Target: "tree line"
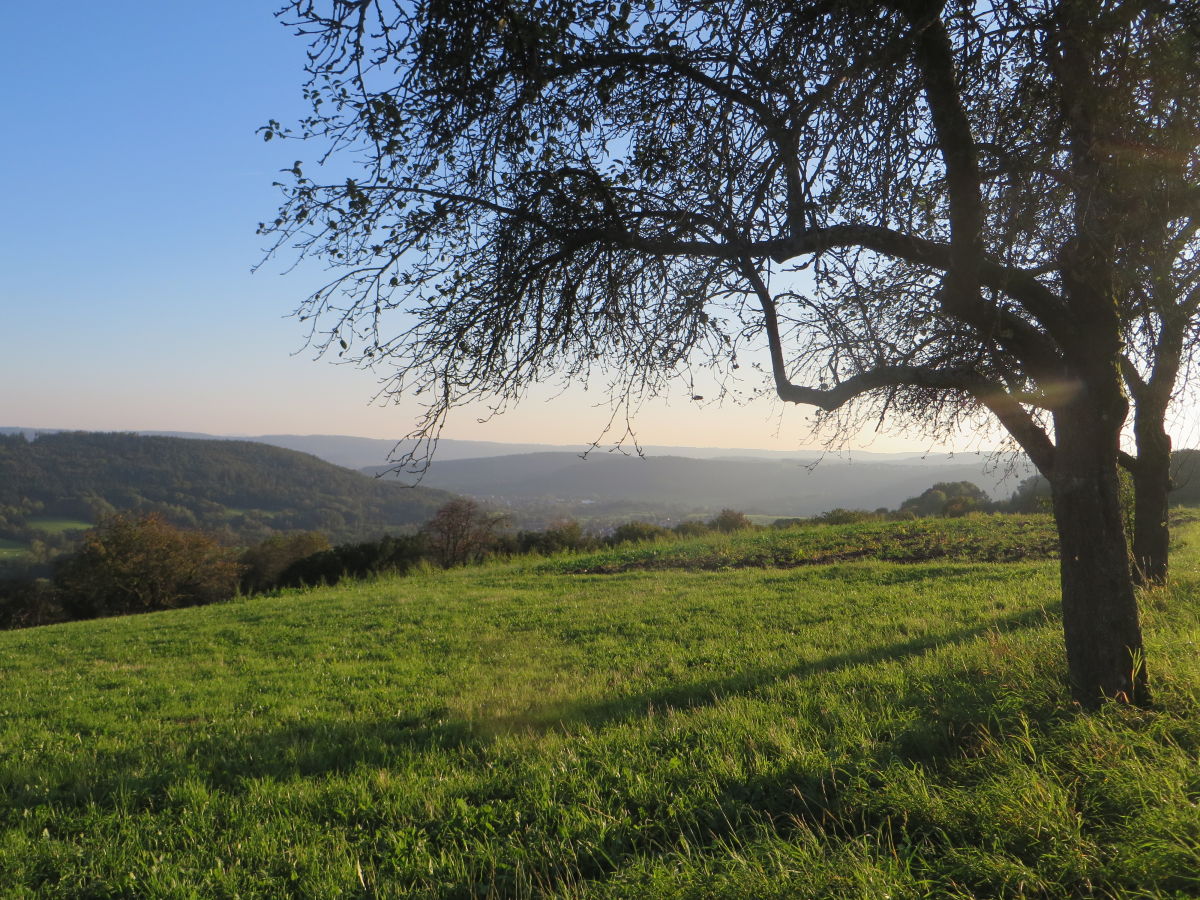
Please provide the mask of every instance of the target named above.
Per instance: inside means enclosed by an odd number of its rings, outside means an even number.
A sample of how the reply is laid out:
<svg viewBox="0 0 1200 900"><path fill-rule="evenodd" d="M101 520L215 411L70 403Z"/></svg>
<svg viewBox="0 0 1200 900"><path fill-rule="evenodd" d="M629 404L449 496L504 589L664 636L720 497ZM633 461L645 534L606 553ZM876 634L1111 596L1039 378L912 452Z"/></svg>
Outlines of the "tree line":
<svg viewBox="0 0 1200 900"><path fill-rule="evenodd" d="M708 520L687 520L668 526L652 521L630 521L599 534L586 531L577 521L563 520L541 530L511 530L507 516L469 498L457 498L441 506L418 532L333 545L326 534L311 530L273 535L241 549L224 544L215 533L177 527L158 512L110 514L85 534L77 551L64 555L42 572L0 579L0 628L15 628L200 605L287 588L333 585L342 580L386 573L404 574L417 567L449 568L479 563L490 558L588 551L621 544L762 528L741 511L726 508ZM769 528L819 524L845 524L877 519L902 519L923 516L960 516L975 512L1044 511L1048 505L1048 488L1035 478L1022 483L1009 501L992 502L982 489L970 482L940 482L893 510L831 510L812 518L777 518Z"/></svg>

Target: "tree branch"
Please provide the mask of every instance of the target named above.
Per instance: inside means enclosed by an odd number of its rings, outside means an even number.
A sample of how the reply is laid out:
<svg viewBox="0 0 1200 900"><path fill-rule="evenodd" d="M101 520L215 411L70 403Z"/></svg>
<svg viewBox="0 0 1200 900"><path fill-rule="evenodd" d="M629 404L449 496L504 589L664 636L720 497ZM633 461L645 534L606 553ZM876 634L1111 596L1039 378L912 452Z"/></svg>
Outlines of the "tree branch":
<svg viewBox="0 0 1200 900"><path fill-rule="evenodd" d="M760 303L763 312L777 394L783 401L816 406L826 410L834 410L862 394L885 388L912 387L963 392L969 394L993 413L1044 475L1050 476L1054 463L1054 445L1046 432L1005 388L970 369L938 369L926 366L897 365L882 366L859 373L829 388L813 388L793 384L788 376L779 327L776 304L761 276L748 259L743 259L742 270Z"/></svg>

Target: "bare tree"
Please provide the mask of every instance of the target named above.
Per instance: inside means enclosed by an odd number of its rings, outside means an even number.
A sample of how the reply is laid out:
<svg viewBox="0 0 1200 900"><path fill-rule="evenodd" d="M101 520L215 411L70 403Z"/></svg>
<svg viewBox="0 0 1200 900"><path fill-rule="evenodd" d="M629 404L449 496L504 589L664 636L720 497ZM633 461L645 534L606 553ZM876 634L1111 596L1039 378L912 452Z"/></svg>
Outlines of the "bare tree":
<svg viewBox="0 0 1200 900"><path fill-rule="evenodd" d="M422 530L427 551L432 554L437 563L445 568L478 561L494 546L498 530L507 519L504 515L488 510L471 498L458 498L442 506Z"/></svg>
<svg viewBox="0 0 1200 900"><path fill-rule="evenodd" d="M832 413L848 405L938 432L980 415L994 416L1050 482L1062 549L1063 620L1073 695L1089 707L1105 697L1144 702L1149 694L1118 493L1119 443L1129 407L1123 377L1147 376L1166 334L1142 297L1164 265L1176 276L1164 302L1181 316L1186 344L1165 354L1186 360L1196 313L1179 291L1188 283L1181 268L1197 251L1200 16L1194 4L1147 0L794 0L571 2L564 0L292 0L281 14L310 40L310 116L293 132L272 121L263 135L323 139L327 158L357 165L350 178L312 181L297 162L279 216L261 230L302 254L324 257L340 269L300 307L317 343L365 363L394 367L389 389L429 399L421 434L434 439L448 409L483 397L502 407L539 380L618 373L611 386L619 397L651 395L699 366L730 373L756 344L766 347L778 396ZM1156 399L1141 402L1148 431L1163 421Z"/></svg>

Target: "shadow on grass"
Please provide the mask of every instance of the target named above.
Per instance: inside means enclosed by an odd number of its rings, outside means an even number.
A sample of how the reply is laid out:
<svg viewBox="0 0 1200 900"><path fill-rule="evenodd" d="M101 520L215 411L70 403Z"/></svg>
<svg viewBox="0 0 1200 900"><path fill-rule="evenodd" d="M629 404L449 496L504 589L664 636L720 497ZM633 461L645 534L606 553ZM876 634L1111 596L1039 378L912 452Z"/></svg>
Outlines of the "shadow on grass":
<svg viewBox="0 0 1200 900"><path fill-rule="evenodd" d="M892 661L918 656L942 646L966 643L994 631L1013 631L1044 625L1053 614L1053 609L1039 608L1001 618L970 628L944 633L928 634L905 641L827 657L820 660L795 666L748 669L726 678L708 679L592 703L569 703L546 707L510 720L503 718L493 720L493 727L498 730L568 728L580 725L598 726L663 709L692 709L717 703L729 697L751 693L785 679L829 673L856 666Z"/></svg>
<svg viewBox="0 0 1200 900"><path fill-rule="evenodd" d="M546 706L515 716L496 716L470 720L454 717L444 708L430 708L405 718L319 721L290 724L253 733L218 733L153 761L132 751L98 758L84 777L74 772L51 793L54 803L154 807L169 787L185 778L199 778L214 789L240 794L256 779L310 778L349 772L361 766L386 769L401 754L418 755L433 752L452 752L489 745L502 735L603 726L670 709L687 710L716 704L727 698L750 694L787 678L818 675L858 666L919 656L938 647L968 642L995 630L1010 631L1042 625L1050 613L1039 608L967 628L832 656L800 665L747 669L729 677L701 680L612 699Z"/></svg>
<svg viewBox="0 0 1200 900"><path fill-rule="evenodd" d="M876 730L864 745L830 748L802 759L781 759L767 771L714 780L712 773L666 772L667 760L647 764L646 779L662 783L660 791L638 791L621 782L600 789L585 772L556 774L551 806L526 793L523 757L509 754L489 761L486 748L507 730L592 728L635 720L650 710L698 708L752 693L779 680L916 657L937 647L967 643L994 631L1013 632L1043 625L1049 613L1035 610L972 627L832 656L803 665L760 669L608 701L542 709L518 721L469 722L432 708L410 718L289 725L251 734L219 735L192 745L183 756L166 758L155 772L138 778L118 770L133 759L106 760L90 785L76 785L76 801L167 812L171 785L195 777L221 793L241 794L257 779L321 778L365 767L387 769L400 757L445 752L466 757L450 765L479 773L484 763L513 766L504 778L465 778L453 792L454 804L422 805L399 821L385 811L357 806L353 823L367 834L400 828L434 848L453 847L465 857L451 874L402 869L383 844L362 858L401 891L463 897L570 893L586 882L599 886L633 864L675 866L677 854L711 856L718 867L732 846L768 831L783 840L802 831L828 846L875 846L885 839L907 856L902 863L914 879L979 896L1008 896L1013 865L1055 886L1030 895L1085 896L1092 872L1050 871L1037 842L1024 846L1019 836L966 862L956 850L979 845L978 824L969 817L950 826L935 807L903 806L887 794L887 769L897 763L929 783L968 788L947 762L978 750L972 744L982 732L1005 733L1019 721L1036 734L1071 712L1069 707L1037 708L1036 701L1013 696L1004 676L958 666L927 674L910 691L889 701L893 731ZM600 817L572 817L571 810L599 803ZM615 732L582 754L606 752L607 742L625 740ZM703 739L702 725L684 725L687 739ZM597 831L599 821L622 823ZM499 812L514 806L522 816Z"/></svg>
<svg viewBox="0 0 1200 900"><path fill-rule="evenodd" d="M977 776L948 764L984 752L982 736L1015 732L1024 727L1025 738L1035 740L1055 723L1076 713L1067 703L1040 707L1030 698L1014 698L1002 673L982 675L973 670L946 670L894 700L893 709L904 725L860 747L832 750L820 761L798 759L767 773L728 780L682 823L672 809L673 797L666 793L659 805L641 808L642 826L633 844L588 848L576 862L574 875L593 882L605 882L633 861L662 860L669 872L680 850L690 858L711 852L723 857L742 838L758 840L764 828L782 840L802 832L816 837L830 852L839 845L877 848L881 858L902 861L910 876L932 895L940 888L953 896L1093 896L1095 874L1061 867L1061 858L1047 863L1047 834L1030 841L1017 821L1010 824L1005 834L981 838L990 812L982 808L947 809L888 791L889 768L898 764L933 791L971 790ZM1163 886L1174 889L1187 881L1168 873ZM1014 870L1029 882L1016 885Z"/></svg>

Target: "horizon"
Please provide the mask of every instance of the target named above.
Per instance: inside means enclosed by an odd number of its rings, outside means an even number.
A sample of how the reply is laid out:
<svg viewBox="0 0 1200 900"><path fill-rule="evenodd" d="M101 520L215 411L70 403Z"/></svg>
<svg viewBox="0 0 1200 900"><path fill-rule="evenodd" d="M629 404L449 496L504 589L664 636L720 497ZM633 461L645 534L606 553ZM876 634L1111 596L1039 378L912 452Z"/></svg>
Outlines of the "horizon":
<svg viewBox="0 0 1200 900"><path fill-rule="evenodd" d="M565 441L462 437L442 435L438 443L493 444L499 446L537 446L553 450L568 451L589 450L598 454L624 450L636 456L636 448L652 451L671 450L688 450L785 454L818 454L824 457L850 457L854 455L912 457L983 457L1007 455L1018 451L1000 445L959 449L927 442L925 447L918 449L880 449L870 446L800 446L787 448L721 444L705 444L674 441L647 441L627 442L618 445L585 441ZM124 433L151 436L165 436L263 441L268 438L343 439L388 442L398 445L412 439L407 436L354 434L328 431L279 431L273 430L238 432L167 428L86 427L53 425L20 425L0 424L0 433L52 433L65 432ZM1190 445L1173 443L1172 451L1200 450L1200 441ZM1193 436L1198 430L1191 428Z"/></svg>
<svg viewBox="0 0 1200 900"><path fill-rule="evenodd" d="M401 444L407 438L385 437L326 432L281 432L237 433L163 429L92 429L46 426L0 425L0 434L24 433L37 435L59 433L131 434L143 436L159 436L195 439L247 440L268 443L270 438L323 439L342 439ZM773 454L817 454L835 458L861 454L869 456L903 457L922 456L987 456L1009 452L1001 448L960 451L937 449L918 451L884 451L865 449L806 447L789 450L742 446L720 445L640 443L636 446L647 451L693 450L711 452ZM512 441L442 437L438 443L484 445L503 447L539 447L550 451L573 452L589 448L598 453L608 453L610 448L601 445L593 446L585 442L571 442ZM628 455L636 455L627 443Z"/></svg>

